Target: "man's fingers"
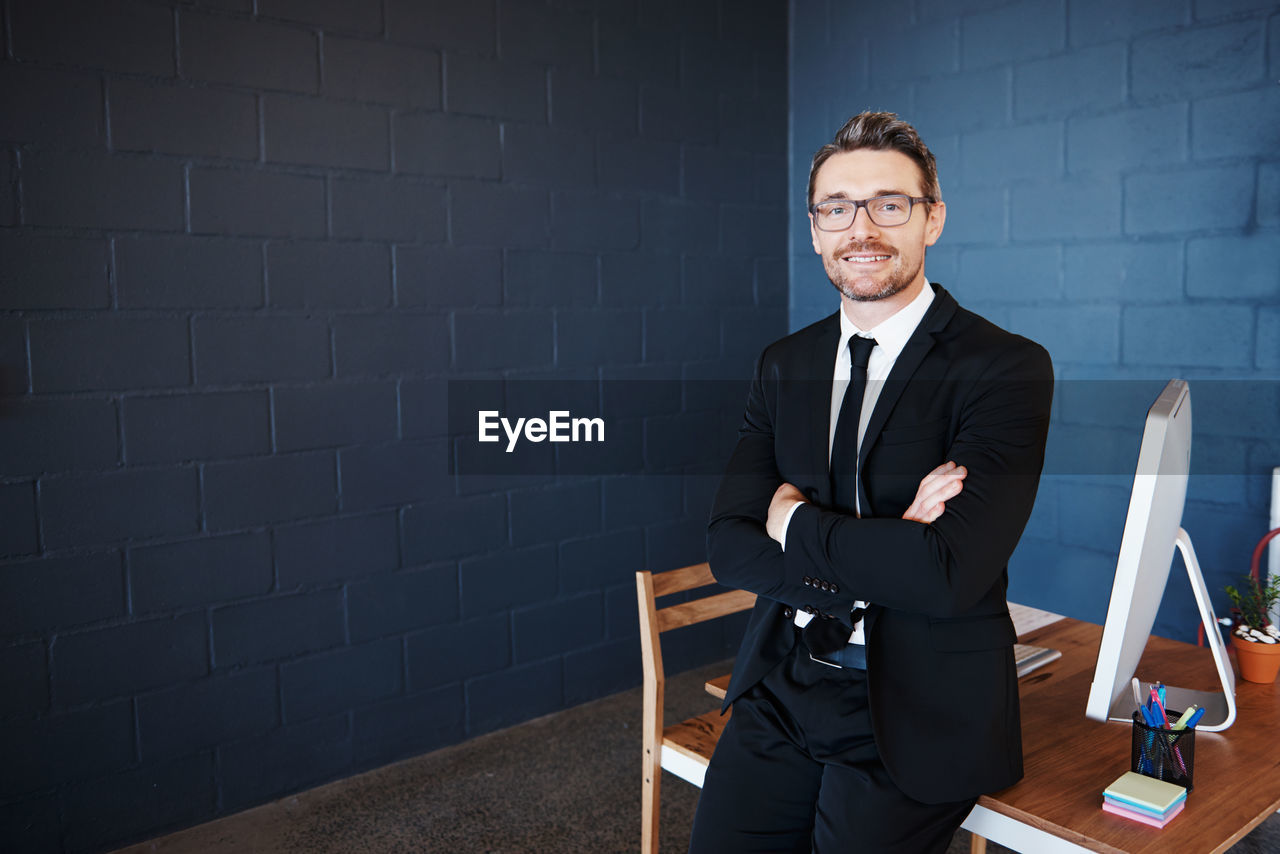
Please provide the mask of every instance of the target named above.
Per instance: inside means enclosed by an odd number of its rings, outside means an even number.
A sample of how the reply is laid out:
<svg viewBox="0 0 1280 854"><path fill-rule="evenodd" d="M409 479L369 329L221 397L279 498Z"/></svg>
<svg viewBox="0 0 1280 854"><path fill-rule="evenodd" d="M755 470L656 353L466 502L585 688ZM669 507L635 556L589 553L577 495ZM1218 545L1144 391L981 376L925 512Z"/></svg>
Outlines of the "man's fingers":
<svg viewBox="0 0 1280 854"><path fill-rule="evenodd" d="M957 467L955 463L948 461L942 465L938 466L923 477L920 483L920 487L948 474L954 471Z"/></svg>
<svg viewBox="0 0 1280 854"><path fill-rule="evenodd" d="M963 479L967 474L967 469L952 462L948 462L932 471L922 479L921 485L939 480L948 479Z"/></svg>
<svg viewBox="0 0 1280 854"><path fill-rule="evenodd" d="M903 517L928 524L930 524L941 516L945 510L945 501L939 501L931 505L929 505L916 516L912 517Z"/></svg>
<svg viewBox="0 0 1280 854"><path fill-rule="evenodd" d="M953 461L949 461L937 467L928 474L925 479L938 475L943 474L957 467Z"/></svg>
<svg viewBox="0 0 1280 854"><path fill-rule="evenodd" d="M946 478L927 485L922 486L915 503L922 508L931 508L933 504L953 498L961 492L963 488L962 479L958 477Z"/></svg>
<svg viewBox="0 0 1280 854"><path fill-rule="evenodd" d="M945 512L945 502L958 495L963 489L963 482L968 470L949 460L932 471L921 480L915 499L902 518L929 524Z"/></svg>
<svg viewBox="0 0 1280 854"><path fill-rule="evenodd" d="M940 483L963 480L967 474L967 469L950 462L933 470L922 479L919 485L917 495L920 495Z"/></svg>
<svg viewBox="0 0 1280 854"><path fill-rule="evenodd" d="M935 497L918 501L904 514L904 518L930 523L940 516L945 508L946 497Z"/></svg>

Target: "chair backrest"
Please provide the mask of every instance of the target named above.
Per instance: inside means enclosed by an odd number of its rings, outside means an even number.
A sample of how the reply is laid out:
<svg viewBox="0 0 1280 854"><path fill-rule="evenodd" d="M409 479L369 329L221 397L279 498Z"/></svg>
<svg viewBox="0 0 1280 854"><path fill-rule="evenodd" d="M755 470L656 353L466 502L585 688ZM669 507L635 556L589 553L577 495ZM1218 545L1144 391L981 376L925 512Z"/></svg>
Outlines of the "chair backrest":
<svg viewBox="0 0 1280 854"><path fill-rule="evenodd" d="M717 593L660 608L656 607L656 600L664 596L705 587L716 583L706 562L656 574L640 570L636 575L642 651L646 688L651 681L662 684L665 680L659 635L663 632L711 620L749 609L755 604L755 594L740 590Z"/></svg>
<svg viewBox="0 0 1280 854"><path fill-rule="evenodd" d="M640 570L636 575L644 681L643 692L643 728L644 756L642 802L642 853L657 854L659 779L662 771L664 747L663 711L665 676L660 639L662 632L722 617L751 608L756 598L754 594L739 590L711 594L657 609L656 600L664 596L698 589L716 583L708 564L703 563L656 574ZM720 731L713 724L694 730L705 736L702 729L712 729L711 735L686 744L673 743L682 751L695 753L703 773ZM701 785L701 773L680 772L676 767L671 770Z"/></svg>

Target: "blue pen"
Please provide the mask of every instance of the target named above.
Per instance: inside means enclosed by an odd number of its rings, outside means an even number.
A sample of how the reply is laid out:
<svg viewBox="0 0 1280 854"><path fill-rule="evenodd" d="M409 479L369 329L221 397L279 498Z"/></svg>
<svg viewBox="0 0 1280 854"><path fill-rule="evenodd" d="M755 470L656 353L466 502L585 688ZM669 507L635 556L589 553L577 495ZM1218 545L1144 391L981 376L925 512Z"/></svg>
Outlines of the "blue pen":
<svg viewBox="0 0 1280 854"><path fill-rule="evenodd" d="M1202 707L1198 709L1188 721L1185 726L1189 729L1194 728L1200 719L1204 716L1206 709Z"/></svg>
<svg viewBox="0 0 1280 854"><path fill-rule="evenodd" d="M1145 747L1140 752L1140 766L1139 771L1144 774L1151 775L1157 773L1153 761ZM1148 727L1152 726L1150 713L1148 709L1145 705L1139 705L1138 711Z"/></svg>

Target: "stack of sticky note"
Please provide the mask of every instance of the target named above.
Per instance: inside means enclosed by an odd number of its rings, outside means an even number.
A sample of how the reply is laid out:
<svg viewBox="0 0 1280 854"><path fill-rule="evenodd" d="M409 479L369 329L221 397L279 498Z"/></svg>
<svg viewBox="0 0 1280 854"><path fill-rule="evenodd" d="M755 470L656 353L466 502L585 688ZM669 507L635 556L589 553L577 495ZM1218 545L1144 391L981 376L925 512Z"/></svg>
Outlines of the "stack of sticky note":
<svg viewBox="0 0 1280 854"><path fill-rule="evenodd" d="M1185 807L1186 788L1130 771L1125 773L1104 790L1103 810L1108 812L1159 828L1163 827Z"/></svg>

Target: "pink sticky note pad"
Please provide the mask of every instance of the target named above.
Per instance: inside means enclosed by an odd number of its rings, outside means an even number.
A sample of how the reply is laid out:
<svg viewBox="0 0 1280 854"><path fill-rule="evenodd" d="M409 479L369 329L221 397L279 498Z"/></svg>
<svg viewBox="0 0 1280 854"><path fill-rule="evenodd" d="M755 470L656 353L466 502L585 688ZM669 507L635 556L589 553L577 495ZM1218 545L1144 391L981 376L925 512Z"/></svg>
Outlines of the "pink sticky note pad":
<svg viewBox="0 0 1280 854"><path fill-rule="evenodd" d="M1181 812L1185 806L1185 801L1172 808L1162 820L1145 814L1120 807L1104 801L1102 809L1113 814L1158 828L1162 828Z"/></svg>

